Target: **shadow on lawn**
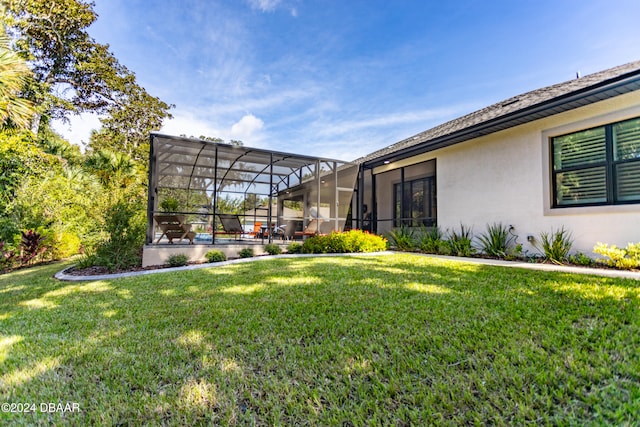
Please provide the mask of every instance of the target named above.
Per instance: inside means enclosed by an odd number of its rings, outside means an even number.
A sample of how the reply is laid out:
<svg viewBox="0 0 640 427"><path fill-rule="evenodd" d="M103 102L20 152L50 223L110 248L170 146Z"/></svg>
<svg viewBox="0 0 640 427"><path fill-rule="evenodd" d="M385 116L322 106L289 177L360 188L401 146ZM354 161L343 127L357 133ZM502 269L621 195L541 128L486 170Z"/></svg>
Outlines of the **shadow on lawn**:
<svg viewBox="0 0 640 427"><path fill-rule="evenodd" d="M464 264L405 255L386 257L320 258L276 260L108 281L69 284L51 280L48 268L27 274L29 283L12 284L0 277L4 364L0 371L0 392L5 401L54 399L81 402L82 413L51 420L72 423L166 423L240 420L279 424L304 420L328 421L331 413L341 422L372 417L383 423L395 419L411 422L411 408L416 407L449 420L467 422L493 414L502 417L483 420L535 421L540 412L552 415L570 409L575 413L590 415L584 386L610 386L613 377L638 380L630 368L639 362L629 340L639 336L638 282ZM567 382L579 383L574 390L565 390Z"/></svg>

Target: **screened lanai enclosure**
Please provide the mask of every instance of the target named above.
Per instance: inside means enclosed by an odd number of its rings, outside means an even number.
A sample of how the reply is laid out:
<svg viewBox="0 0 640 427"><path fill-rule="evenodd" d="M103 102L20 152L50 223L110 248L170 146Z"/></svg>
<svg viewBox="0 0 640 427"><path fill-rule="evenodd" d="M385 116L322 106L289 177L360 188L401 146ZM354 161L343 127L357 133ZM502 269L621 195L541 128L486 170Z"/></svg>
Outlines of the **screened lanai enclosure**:
<svg viewBox="0 0 640 427"><path fill-rule="evenodd" d="M319 233L344 230L350 215L351 202L358 173L357 165L341 161L220 143L191 138L152 134L150 138L150 155L147 246L173 243L210 245L228 242L283 242Z"/></svg>

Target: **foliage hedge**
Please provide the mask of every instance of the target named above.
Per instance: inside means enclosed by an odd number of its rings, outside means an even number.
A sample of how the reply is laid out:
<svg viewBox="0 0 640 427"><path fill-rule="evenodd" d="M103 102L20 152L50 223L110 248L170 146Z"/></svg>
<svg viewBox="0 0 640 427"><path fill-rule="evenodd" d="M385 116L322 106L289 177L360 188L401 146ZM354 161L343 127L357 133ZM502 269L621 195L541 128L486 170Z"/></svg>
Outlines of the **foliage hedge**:
<svg viewBox="0 0 640 427"><path fill-rule="evenodd" d="M316 254L321 253L352 253L373 252L382 251L387 249L387 239L381 236L365 232L361 230L351 230L344 232L336 232L326 235L318 235L307 239L302 246L302 253Z"/></svg>

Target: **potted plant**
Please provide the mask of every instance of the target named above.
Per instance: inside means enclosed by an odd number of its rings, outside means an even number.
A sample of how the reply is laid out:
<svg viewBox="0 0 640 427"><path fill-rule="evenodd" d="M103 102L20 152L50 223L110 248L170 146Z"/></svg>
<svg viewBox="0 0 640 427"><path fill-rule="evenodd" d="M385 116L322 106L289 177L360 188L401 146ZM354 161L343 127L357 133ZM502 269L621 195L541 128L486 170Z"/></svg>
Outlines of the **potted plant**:
<svg viewBox="0 0 640 427"><path fill-rule="evenodd" d="M169 197L165 199L160 203L160 206L163 212L170 213L177 212L178 210L179 205L178 200L172 197Z"/></svg>

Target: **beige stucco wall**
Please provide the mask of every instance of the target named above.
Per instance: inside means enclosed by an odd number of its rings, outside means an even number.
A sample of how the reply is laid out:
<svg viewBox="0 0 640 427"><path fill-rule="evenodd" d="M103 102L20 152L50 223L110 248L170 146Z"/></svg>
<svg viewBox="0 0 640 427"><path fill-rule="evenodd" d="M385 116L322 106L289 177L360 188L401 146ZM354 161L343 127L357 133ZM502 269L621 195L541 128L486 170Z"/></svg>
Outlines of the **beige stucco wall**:
<svg viewBox="0 0 640 427"><path fill-rule="evenodd" d="M242 249L249 248L254 249L254 256L265 255L264 244L237 244L203 245L174 244L176 245L163 244L159 245L155 244L148 244L144 246L143 251L142 266L145 267L167 264L169 257L173 255L184 254L188 256L190 262L202 262L206 261L206 253L210 250L219 250L226 254L227 259L234 259L239 257L239 253ZM274 241L285 251L287 244Z"/></svg>
<svg viewBox="0 0 640 427"><path fill-rule="evenodd" d="M442 229L459 228L461 223L472 227L475 235L485 231L486 224L496 222L513 225L519 241L530 254L538 251L527 242L527 234L539 238L540 232L554 230L564 226L574 236L574 251L579 251L592 255L593 246L599 241L624 247L629 242L640 242L640 204L620 206L609 206L577 208L551 209L549 137L629 118L640 116L640 91L587 106L423 155L420 161L435 157L437 174L438 223ZM385 165L385 169L391 169L398 165Z"/></svg>

